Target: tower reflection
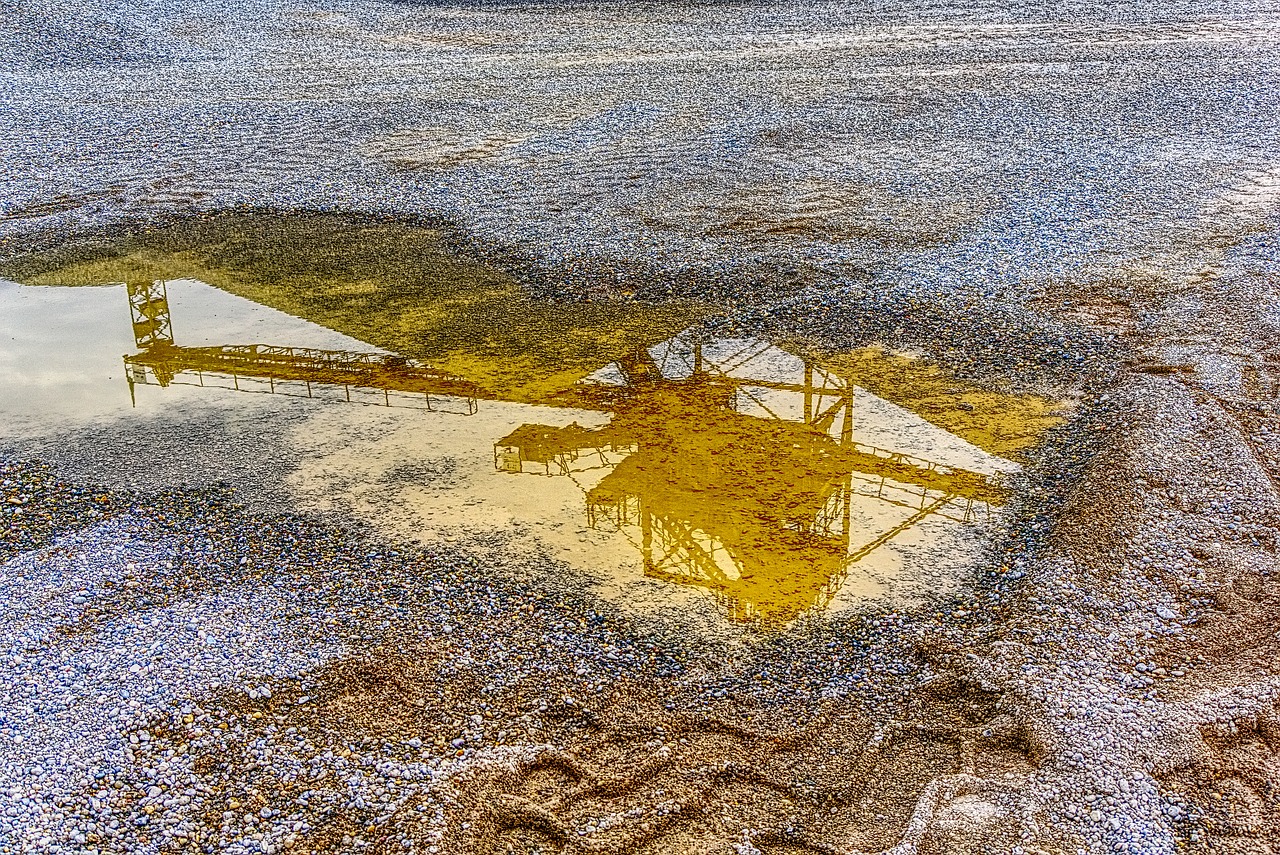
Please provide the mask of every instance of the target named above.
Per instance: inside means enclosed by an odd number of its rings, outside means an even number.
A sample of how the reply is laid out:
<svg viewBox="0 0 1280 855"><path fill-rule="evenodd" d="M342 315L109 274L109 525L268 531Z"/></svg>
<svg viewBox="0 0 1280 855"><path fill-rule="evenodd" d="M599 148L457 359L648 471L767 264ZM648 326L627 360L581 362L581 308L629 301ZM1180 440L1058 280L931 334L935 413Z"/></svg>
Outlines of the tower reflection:
<svg viewBox="0 0 1280 855"><path fill-rule="evenodd" d="M310 397L338 397L346 401L467 414L476 413L478 386L467 380L395 354L296 347L262 344L236 344L202 347L182 347L175 343L166 283L146 280L126 283L135 341L139 352L124 357L126 377L133 395L137 384L220 386L242 391Z"/></svg>
<svg viewBox="0 0 1280 855"><path fill-rule="evenodd" d="M640 551L646 576L710 590L727 617L778 626L829 603L856 564L890 541L933 515L965 524L1004 502L1004 489L993 477L854 441L854 384L817 362L758 339L704 340L691 332L620 359L583 380L568 397L613 411L613 418L602 427L524 425L495 443L495 467L506 472L569 476L603 468L605 475L584 490L586 519L592 528L625 531ZM868 498L902 509L897 521L884 530L864 530L851 517L854 503Z"/></svg>

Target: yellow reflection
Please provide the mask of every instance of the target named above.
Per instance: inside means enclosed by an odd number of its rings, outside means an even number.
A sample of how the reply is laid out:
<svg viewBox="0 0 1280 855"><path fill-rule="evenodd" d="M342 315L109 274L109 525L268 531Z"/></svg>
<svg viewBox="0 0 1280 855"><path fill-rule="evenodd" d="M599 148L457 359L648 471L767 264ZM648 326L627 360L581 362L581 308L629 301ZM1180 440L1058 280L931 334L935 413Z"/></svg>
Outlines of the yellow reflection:
<svg viewBox="0 0 1280 855"><path fill-rule="evenodd" d="M585 414L590 425L550 426L531 420L493 441L493 476L570 478L582 489L580 524L630 540L646 576L710 591L726 616L776 626L830 603L842 591L872 590L877 574L899 573L909 552L929 562L928 545L944 534L983 521L1006 500L1003 474L1017 467L1009 462L1062 418L1054 401L982 390L922 361L877 349L822 354L755 338L714 339L695 331L706 307L597 304L552 305L529 300L501 272L450 253L440 233L386 222L357 226L335 217L274 218L228 215L159 230L118 249L25 278L32 283L79 284L126 281L137 352L124 357L129 384L214 386L474 415L489 402L557 407ZM165 278L191 277L369 343L369 351L340 351L244 341L189 348L174 336ZM889 553L895 544L913 538L909 551Z"/></svg>
<svg viewBox="0 0 1280 855"><path fill-rule="evenodd" d="M570 476L601 468L608 472L584 493L589 526L626 532L641 552L645 575L711 590L727 616L772 625L787 624L808 610L824 606L845 582L850 570L899 534L935 514L961 523L975 520L1004 502L1005 490L996 478L855 441L854 387L843 377L754 338L701 342L689 335L654 347L665 359L614 365L602 372L613 384L584 383L579 400L595 392L614 414L602 427L524 425L495 443L495 467L504 472ZM850 518L853 503L872 497L900 510L882 530L859 529Z"/></svg>
<svg viewBox="0 0 1280 855"><path fill-rule="evenodd" d="M846 352L820 354L818 361L862 388L918 414L932 423L994 454L1017 460L1022 452L1040 441L1046 431L1063 421L1062 402L1035 395L1010 395L984 389L951 376L942 368L879 348L868 347Z"/></svg>
<svg viewBox="0 0 1280 855"><path fill-rule="evenodd" d="M450 411L459 404L468 415L476 412L479 387L466 379L395 354L295 347L269 344L242 344L196 347L179 346L174 341L166 283L143 280L126 283L135 341L140 352L124 357L127 381L133 394L137 384L223 386L229 380L234 390L325 397L324 392L340 390L344 400L393 406L392 392L397 406Z"/></svg>
<svg viewBox="0 0 1280 855"><path fill-rule="evenodd" d="M157 227L84 257L41 259L37 268L6 270L6 275L32 285L83 285L190 278L413 359L465 378L502 399L532 403L571 385L578 378L628 351L669 337L711 312L709 307L691 304L655 306L602 302L551 304L525 296L512 278L499 269L459 254L442 231L399 222L354 222L349 218L330 214L285 215L247 212L192 218Z"/></svg>

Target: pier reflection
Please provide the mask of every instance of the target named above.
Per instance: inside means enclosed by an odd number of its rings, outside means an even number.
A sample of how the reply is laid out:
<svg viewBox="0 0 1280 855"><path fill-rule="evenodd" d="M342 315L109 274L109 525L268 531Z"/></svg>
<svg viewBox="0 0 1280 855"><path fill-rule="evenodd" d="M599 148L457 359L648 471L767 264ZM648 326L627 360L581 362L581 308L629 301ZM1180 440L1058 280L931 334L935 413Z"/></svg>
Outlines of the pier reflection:
<svg viewBox="0 0 1280 855"><path fill-rule="evenodd" d="M185 347L177 343L165 282L140 280L126 284L137 352L124 358L131 393L141 384L203 386L474 415L488 402L521 408L551 407L576 413L590 424L547 425L532 419L493 442L493 472L516 476L572 479L583 493L579 514L589 528L629 540L646 577L709 591L726 618L771 626L785 625L832 602L853 574L867 572L871 557L908 533L970 527L1006 501L1000 474L1014 465L867 391L856 382L866 360L817 355L756 338L716 338L695 327L659 342L609 353L600 368L550 392L532 396L528 388L493 392L467 378L390 352L337 350L258 344ZM900 442L895 430L907 426L917 433L914 442ZM860 417L859 400L880 410Z"/></svg>
<svg viewBox="0 0 1280 855"><path fill-rule="evenodd" d="M167 289L163 281L132 281L126 285L138 354L124 356L126 378L133 396L138 384L166 386L176 384L225 387L239 391L341 399L351 402L468 414L476 413L478 387L473 382L395 354L376 352L359 352L262 344L237 344L186 348L175 343Z"/></svg>

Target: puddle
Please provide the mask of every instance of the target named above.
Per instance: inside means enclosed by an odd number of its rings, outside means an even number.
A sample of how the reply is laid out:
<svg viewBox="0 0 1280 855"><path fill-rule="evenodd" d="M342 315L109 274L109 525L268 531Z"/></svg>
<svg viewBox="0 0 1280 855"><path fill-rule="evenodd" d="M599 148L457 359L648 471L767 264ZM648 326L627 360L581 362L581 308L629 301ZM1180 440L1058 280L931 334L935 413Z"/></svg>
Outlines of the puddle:
<svg viewBox="0 0 1280 855"><path fill-rule="evenodd" d="M422 270L342 255L324 276L255 248L256 260L205 244L197 249L136 249L27 278L31 282L89 285L119 276L126 281L97 287L0 286L0 431L7 439L58 434L108 423L140 432L156 418L234 410L264 431L276 430L301 461L287 484L298 507L350 512L397 536L531 549L562 561L603 594L639 607L680 603L714 610L728 620L780 626L817 611L855 608L873 600L908 604L960 588L1000 514L1018 455L1059 418L1052 402L975 390L920 361L874 349L834 354L751 337L715 337L698 320L706 308L532 304L496 273L455 261L415 298Z"/></svg>

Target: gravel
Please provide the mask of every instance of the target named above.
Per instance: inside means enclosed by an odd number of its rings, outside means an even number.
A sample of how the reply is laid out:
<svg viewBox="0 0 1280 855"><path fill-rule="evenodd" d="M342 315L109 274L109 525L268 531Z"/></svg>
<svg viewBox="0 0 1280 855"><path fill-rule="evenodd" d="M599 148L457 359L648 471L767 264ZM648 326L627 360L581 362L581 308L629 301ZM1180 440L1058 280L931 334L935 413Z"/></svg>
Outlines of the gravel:
<svg viewBox="0 0 1280 855"><path fill-rule="evenodd" d="M517 556L483 565L465 552L396 548L353 530L290 515L260 515L223 490L124 495L63 485L37 464L6 463L6 489L64 510L10 522L23 544L0 569L5 601L0 738L7 741L0 790L10 795L0 825L0 846L12 851L158 851L192 845L204 851L271 852L294 848L447 851L469 830L468 783L480 770L525 768L592 721L612 687L626 681L659 687L667 715L701 715L718 708L780 733L841 702L877 726L890 746L923 692L951 673L1000 698L997 714L973 738L983 745L1010 715L1036 763L1014 787L978 786L985 803L1025 817L1016 827L1026 843L1068 829L1099 851L1164 852L1197 840L1202 809L1163 787L1160 777L1195 750L1194 728L1264 712L1280 693L1280 680L1260 680L1190 702L1175 689L1198 665L1167 661L1205 606L1171 597L1169 578L1201 578L1203 563L1187 544L1241 537L1223 528L1265 512L1265 483L1198 481L1186 490L1255 498L1187 523L1155 522L1125 544L1126 556L1103 581L1089 561L1076 563L1049 547L1038 524L1063 510L1052 495L1079 497L1101 488L1093 461L1129 447L1134 433L1097 430L1118 412L1143 414L1144 447L1176 448L1180 426L1197 420L1194 403L1155 379L1128 385L1062 431L1031 470L1005 551L970 597L920 610L810 623L781 634L695 630L678 614L645 618L605 610L569 581L549 584L546 568ZM1104 471L1131 484L1159 477L1147 458L1130 474L1113 461ZM1078 511L1052 527L1069 540L1097 510ZM637 816L580 826L581 834L606 834ZM1212 446L1229 455L1230 435L1216 435ZM88 495L95 510L66 511Z"/></svg>
<svg viewBox="0 0 1280 855"><path fill-rule="evenodd" d="M452 775L474 763L491 764L528 754L541 744L527 714L574 708L623 679L673 684L667 708L697 710L731 695L755 695L781 719L794 718L819 699L842 695L876 675L877 693L863 702L885 704L919 671L903 648L868 643L881 627L903 619L891 614L844 632L815 635L807 657L785 640L737 632L716 641L663 618L644 621L608 613L574 586L547 588L545 569L483 568L466 555L389 549L354 532L291 516L256 516L217 490L123 498L99 492L115 511L104 520L67 522L43 547L23 550L0 568L6 610L0 680L4 701L0 737L7 742L0 782L10 801L0 820L0 846L10 851L159 851L176 839L229 851L269 851L305 831L331 823L335 810L356 831L352 846L364 846L357 830L403 808L405 780L437 817ZM289 715L315 715L317 705L341 696L341 682L316 676L326 667L360 657L410 656L425 643L449 646L430 682L460 707L482 703L486 712L454 720L455 708L438 699L442 723L452 720L461 733L425 735L409 728L391 743L313 720L311 738L282 723ZM285 802L249 784L266 776L278 783L322 771L348 781L344 794L320 787ZM8 463L8 482L75 496L36 465ZM706 663L743 655L743 645L753 652L727 672L705 674ZM268 800L251 817L231 806L247 792ZM199 765L200 758L239 758L220 776ZM210 817L211 804L223 807L220 823Z"/></svg>
<svg viewBox="0 0 1280 855"><path fill-rule="evenodd" d="M927 353L990 385L1071 390L1082 406L1029 466L1006 542L970 594L923 609L809 623L779 635L719 628L680 612L639 616L608 610L538 556L414 550L310 519L243 508L223 489L106 491L11 454L1 469L0 852L486 851L531 828L563 849L579 838L619 852L650 844L763 853L779 846L946 851L1214 852L1276 840L1277 540L1276 282L1274 12L1262 3L1167 9L1082 3L1006 8L715 4L674 13L669 7L458 9L416 4L152 3L48 3L48 16L3 1L0 144L7 155L0 254L11 256L79 228L245 205L443 217L480 251L518 265L532 291L559 299L690 294L732 302L731 324L843 346L873 341Z"/></svg>

